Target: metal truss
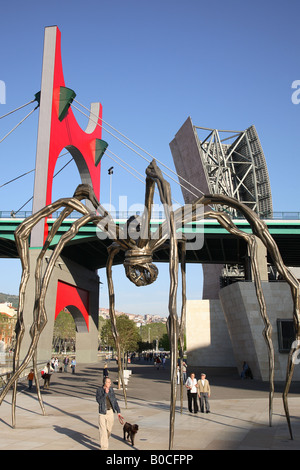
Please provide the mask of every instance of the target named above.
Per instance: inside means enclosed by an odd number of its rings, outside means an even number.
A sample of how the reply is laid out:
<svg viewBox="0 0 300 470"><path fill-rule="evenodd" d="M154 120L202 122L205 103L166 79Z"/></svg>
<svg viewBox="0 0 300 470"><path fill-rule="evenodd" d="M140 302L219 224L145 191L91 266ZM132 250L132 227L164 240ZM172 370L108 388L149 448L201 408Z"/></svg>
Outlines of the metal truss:
<svg viewBox="0 0 300 470"><path fill-rule="evenodd" d="M236 131L212 129L197 126L193 126L196 139L203 167L210 192L214 194L223 194L235 198L258 214L260 218L270 217L273 211L270 185L266 163L264 154L254 125L243 131ZM228 209L232 216L238 215L234 210Z"/></svg>

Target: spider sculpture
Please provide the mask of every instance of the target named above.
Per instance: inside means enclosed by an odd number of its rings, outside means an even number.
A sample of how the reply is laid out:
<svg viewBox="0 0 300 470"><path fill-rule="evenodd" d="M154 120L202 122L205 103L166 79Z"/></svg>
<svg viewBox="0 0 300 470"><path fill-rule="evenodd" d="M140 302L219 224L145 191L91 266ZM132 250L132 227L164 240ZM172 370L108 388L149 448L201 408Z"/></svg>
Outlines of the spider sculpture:
<svg viewBox="0 0 300 470"><path fill-rule="evenodd" d="M177 393L177 367L178 345L181 364L183 351L183 337L185 326L186 292L185 283L185 240L176 235L187 223L204 218L214 218L229 232L245 240L248 245L254 282L261 315L265 326L263 333L268 348L269 366L269 423L271 427L274 389L274 350L272 342L272 328L267 315L266 306L259 275L256 251L256 243L257 237L263 242L281 276L290 285L293 302L293 317L297 340L293 343L288 360L286 380L283 396L284 407L291 438L293 438L288 407L287 397L294 370L293 354L299 349L300 330L299 315L299 283L283 262L277 246L269 232L265 223L251 210L235 199L222 195L205 195L194 201L192 205L181 207L175 211L172 208L170 186L164 179L154 159L146 169L146 182L145 209L141 217L130 218L122 229L115 224L111 216L98 202L90 186L86 185L79 185L72 198L60 199L24 220L15 233L15 239L22 266L22 276L20 284L18 318L16 329L16 343L13 374L0 394L0 405L12 385L13 387L12 410L13 427L15 427L16 394L18 378L32 360L36 379L38 399L44 415L45 413L37 373L37 349L39 338L47 322L45 299L50 277L57 259L64 247L86 223L92 222L107 233L112 242L108 249L106 269L109 293L111 327L119 357L121 357L119 337L116 324L114 287L112 277L112 269L114 258L120 251L124 252L124 264L126 276L137 286L145 286L155 281L158 275L158 270L152 259L154 253L163 248L169 248L169 271L170 275L168 331L171 348L171 383L169 437L169 449L173 448L176 397ZM53 225L38 257L35 268L35 300L33 314L33 322L30 330L31 342L26 356L20 365L20 347L24 333L23 309L29 272L29 245L28 241L32 228L42 219L50 215L61 207L65 208ZM44 272L42 274L42 261L54 236L65 218L74 210L81 213L82 217L75 221L67 232L62 235L52 254ZM202 206L206 208L214 205L232 207L242 213L252 228L252 234L245 233L237 228L227 213L210 209L200 214L196 207ZM154 192L156 184L165 210L165 220L154 233L150 234L150 221ZM181 319L178 319L176 302L178 286L178 271L180 262L182 273L182 296ZM126 398L121 361L118 361L119 376L122 383L126 403ZM96 211L89 210L80 200L89 199ZM133 237L131 228L133 221L135 226L135 236ZM182 403L182 372L181 374L181 405Z"/></svg>

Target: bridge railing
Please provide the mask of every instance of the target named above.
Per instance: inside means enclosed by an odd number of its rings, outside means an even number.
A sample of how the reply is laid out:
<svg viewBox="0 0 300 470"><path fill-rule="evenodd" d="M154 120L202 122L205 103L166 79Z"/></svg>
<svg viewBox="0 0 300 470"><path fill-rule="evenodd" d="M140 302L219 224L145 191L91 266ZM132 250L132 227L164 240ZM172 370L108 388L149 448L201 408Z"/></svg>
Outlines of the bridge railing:
<svg viewBox="0 0 300 470"><path fill-rule="evenodd" d="M0 219L6 218L10 218L23 219L28 217L32 215L32 211L18 211L16 214L11 211L0 211ZM138 212L139 211L112 211L110 213L113 218L117 220L122 219L126 219L126 220L132 216L138 215L142 215L142 211ZM151 217L154 219L164 219L165 215L163 211L153 212ZM82 215L81 213L74 211L66 218L71 219L79 219ZM62 211L56 211L51 216L53 219L58 218Z"/></svg>
<svg viewBox="0 0 300 470"><path fill-rule="evenodd" d="M292 211L282 211L280 212L273 212L273 214L269 216L263 217L264 220L300 220L300 212ZM18 211L16 214L12 211L0 210L0 219L5 219L12 218L23 219L28 217L32 215L32 211ZM138 212L132 211L112 211L110 213L115 220L123 219L127 220L132 216L138 215L142 215L142 211ZM166 217L163 211L157 212L152 212L152 219L162 220ZM66 218L71 219L75 219L79 218L83 215L74 211ZM62 211L57 211L52 214L52 219L58 218Z"/></svg>

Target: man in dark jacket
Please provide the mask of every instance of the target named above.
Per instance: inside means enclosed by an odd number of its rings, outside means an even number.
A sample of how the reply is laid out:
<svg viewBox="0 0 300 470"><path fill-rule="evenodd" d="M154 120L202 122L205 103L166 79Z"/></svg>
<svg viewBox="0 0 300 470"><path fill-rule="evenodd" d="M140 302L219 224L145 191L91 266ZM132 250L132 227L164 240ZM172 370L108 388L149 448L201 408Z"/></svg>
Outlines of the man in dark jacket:
<svg viewBox="0 0 300 470"><path fill-rule="evenodd" d="M96 394L96 400L99 405L99 422L100 444L101 450L108 450L108 440L111 434L114 422L114 413L117 413L121 425L123 421L118 403L113 390L111 387L111 378L105 378L104 385L98 388Z"/></svg>

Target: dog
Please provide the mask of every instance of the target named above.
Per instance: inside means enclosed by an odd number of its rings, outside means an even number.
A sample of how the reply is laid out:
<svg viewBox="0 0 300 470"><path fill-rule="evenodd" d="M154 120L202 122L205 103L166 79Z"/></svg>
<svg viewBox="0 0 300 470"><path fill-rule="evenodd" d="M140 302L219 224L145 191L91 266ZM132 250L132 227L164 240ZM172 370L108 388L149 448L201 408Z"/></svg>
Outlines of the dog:
<svg viewBox="0 0 300 470"><path fill-rule="evenodd" d="M137 424L131 424L126 422L123 427L123 437L125 441L126 439L126 437L125 436L127 432L127 440L131 440L131 443L133 447L134 445L134 441L135 435L138 431L139 428Z"/></svg>

